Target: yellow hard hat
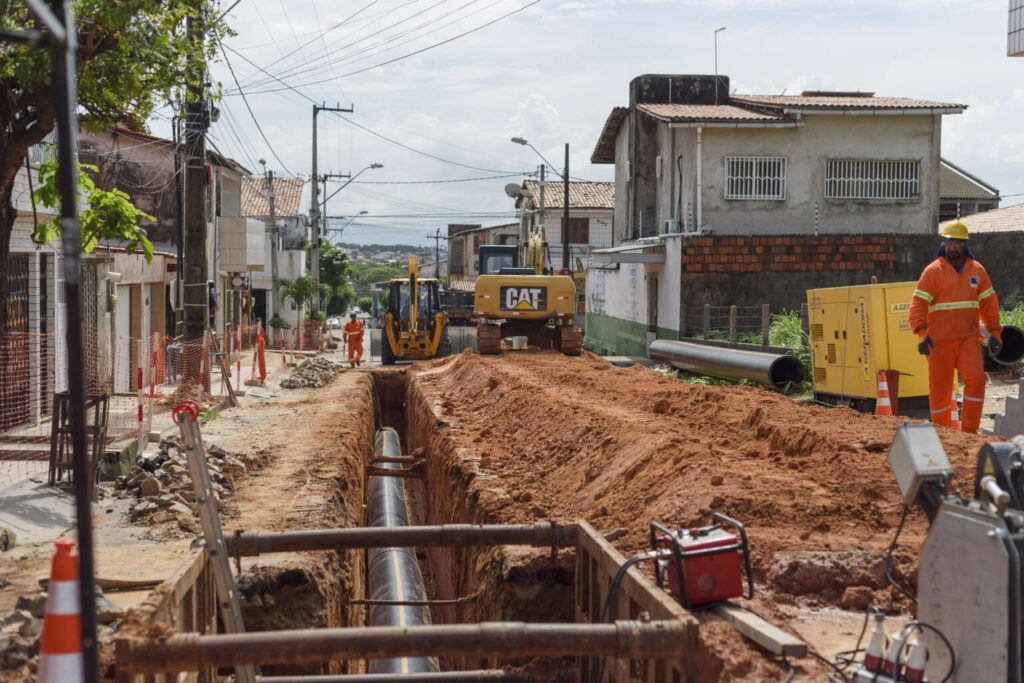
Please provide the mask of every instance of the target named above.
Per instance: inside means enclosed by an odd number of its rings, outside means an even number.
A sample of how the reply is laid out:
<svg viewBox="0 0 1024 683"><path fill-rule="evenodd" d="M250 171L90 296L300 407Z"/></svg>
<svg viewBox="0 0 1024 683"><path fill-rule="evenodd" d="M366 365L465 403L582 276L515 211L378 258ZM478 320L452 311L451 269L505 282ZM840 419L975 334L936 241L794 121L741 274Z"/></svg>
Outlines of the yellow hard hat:
<svg viewBox="0 0 1024 683"><path fill-rule="evenodd" d="M968 240L968 233L967 226L961 221L957 220L949 223L944 226L941 234L945 237L953 239L964 240Z"/></svg>

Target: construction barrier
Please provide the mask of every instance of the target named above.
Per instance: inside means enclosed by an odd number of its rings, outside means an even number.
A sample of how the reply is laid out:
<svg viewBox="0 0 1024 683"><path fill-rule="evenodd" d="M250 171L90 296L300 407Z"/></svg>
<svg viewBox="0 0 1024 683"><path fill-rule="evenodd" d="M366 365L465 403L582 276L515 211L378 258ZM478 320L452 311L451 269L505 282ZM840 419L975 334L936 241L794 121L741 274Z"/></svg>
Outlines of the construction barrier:
<svg viewBox="0 0 1024 683"><path fill-rule="evenodd" d="M81 603L79 593L79 573L78 556L73 549L74 543L69 539L56 540L57 551L53 558L41 639L38 678L39 683L74 683L84 680L84 666L81 630Z"/></svg>
<svg viewBox="0 0 1024 683"><path fill-rule="evenodd" d="M110 330L83 326L83 367L87 405L103 405L103 414L93 420L91 410L88 427L102 421L104 430L89 430L89 452L119 451L133 442L136 449L143 449L159 415L168 426L170 409L182 400L191 398L204 406L216 404L228 394L220 363L222 359L234 387L244 382L243 366L252 358L254 367L259 363L257 348L263 330L260 325L242 325L189 343L156 332L143 338L115 335ZM35 335L11 333L0 342L0 487L10 481L46 473L52 459L69 458L70 454L57 451L66 427L67 415L55 409L55 399L67 391L68 356L64 331ZM96 450L91 440L101 431L103 442ZM272 371L282 372L283 367L273 366Z"/></svg>

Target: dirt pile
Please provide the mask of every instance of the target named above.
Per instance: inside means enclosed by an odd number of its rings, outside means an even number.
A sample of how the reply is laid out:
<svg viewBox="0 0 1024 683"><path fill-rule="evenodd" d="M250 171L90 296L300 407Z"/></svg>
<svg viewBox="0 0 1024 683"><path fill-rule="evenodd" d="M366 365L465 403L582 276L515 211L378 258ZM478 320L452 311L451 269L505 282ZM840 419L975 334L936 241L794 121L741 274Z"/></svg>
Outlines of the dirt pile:
<svg viewBox="0 0 1024 683"><path fill-rule="evenodd" d="M190 533L200 533L200 527L194 511L195 496L183 445L177 438L161 440L158 452L145 454L136 460L131 473L115 480L114 489L118 497L136 499L129 511L129 520L135 524L147 526L173 522L183 531ZM255 464L255 458L247 454L232 454L215 445L206 448L206 459L212 485L219 507L223 510L224 500L234 492L233 476L244 473Z"/></svg>
<svg viewBox="0 0 1024 683"><path fill-rule="evenodd" d="M747 526L758 591L770 590L773 602L860 607L866 600L895 611L903 606L879 573L879 564L900 518L904 504L885 455L901 419L864 415L849 409L799 405L785 396L751 387L693 386L640 367L619 368L589 353L573 359L547 350L485 357L470 353L417 366L411 379L427 405L440 404L443 422L437 441L450 471L462 472L468 459L477 462L491 492L478 498L478 514L489 521L506 522L585 518L600 529L626 528L626 534L614 544L628 556L647 547L651 519L674 528L708 524L713 510L735 517ZM969 491L977 451L987 439L940 428L940 436L957 475L952 486ZM896 575L913 586L916 558L928 526L923 515L915 510L907 520L896 557ZM721 659L709 669L729 678L777 674L776 669L739 674L742 665ZM719 652L739 647L733 638L724 635ZM718 638L712 620L700 638Z"/></svg>
<svg viewBox="0 0 1024 683"><path fill-rule="evenodd" d="M299 364L293 371L292 376L283 379L280 384L284 389L316 388L322 387L329 383L341 372L346 368L346 363L339 361L334 361L321 357L314 357Z"/></svg>

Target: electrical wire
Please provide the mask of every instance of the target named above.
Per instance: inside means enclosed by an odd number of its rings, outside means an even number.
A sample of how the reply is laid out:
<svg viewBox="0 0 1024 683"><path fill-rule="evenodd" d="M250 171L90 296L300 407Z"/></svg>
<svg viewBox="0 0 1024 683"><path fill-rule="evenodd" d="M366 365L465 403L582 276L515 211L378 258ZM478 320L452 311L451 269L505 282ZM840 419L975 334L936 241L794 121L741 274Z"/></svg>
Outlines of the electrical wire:
<svg viewBox="0 0 1024 683"><path fill-rule="evenodd" d="M454 161L414 148L375 131L335 112L331 112L352 126L389 143L424 157L432 159L446 164L488 173L504 174L513 172L505 170L499 170L470 165ZM221 43L222 47L235 54L246 62L263 72L268 74L291 91L313 104L318 104L318 102L293 86L274 76L231 47ZM520 174L527 175L523 171L513 174Z"/></svg>
<svg viewBox="0 0 1024 683"><path fill-rule="evenodd" d="M842 669L832 661L826 658L808 647L807 654L808 654L823 662L837 672L841 677L845 683L850 683L850 679Z"/></svg>
<svg viewBox="0 0 1024 683"><path fill-rule="evenodd" d="M856 655L862 651L861 644L863 640L871 614L879 610L872 604L865 613L863 624L854 649L837 652L834 658L838 659L844 670L852 663L856 662Z"/></svg>
<svg viewBox="0 0 1024 683"><path fill-rule="evenodd" d="M239 86L239 92L252 119L256 127L271 153L288 175L294 175L288 168L280 158L267 138L254 113L244 93ZM237 87L238 85L238 80L222 43L221 43L219 35L215 34L215 38L221 49L221 53Z"/></svg>
<svg viewBox="0 0 1024 683"><path fill-rule="evenodd" d="M890 570L892 555L903 527L909 511L908 507L904 506L902 516L895 534L886 554L884 565L884 570L885 576L889 583L905 596L915 603L918 601L910 592L896 582L892 576Z"/></svg>
<svg viewBox="0 0 1024 683"><path fill-rule="evenodd" d="M900 660L902 652L907 640L914 630L925 628L930 630L937 634L942 640L950 655L950 665L946 674L939 683L947 683L955 670L956 666L956 656L950 642L947 638L940 630L928 623L919 621L914 621L905 625L901 631L906 631L899 643L894 664L894 680L898 681L900 677Z"/></svg>

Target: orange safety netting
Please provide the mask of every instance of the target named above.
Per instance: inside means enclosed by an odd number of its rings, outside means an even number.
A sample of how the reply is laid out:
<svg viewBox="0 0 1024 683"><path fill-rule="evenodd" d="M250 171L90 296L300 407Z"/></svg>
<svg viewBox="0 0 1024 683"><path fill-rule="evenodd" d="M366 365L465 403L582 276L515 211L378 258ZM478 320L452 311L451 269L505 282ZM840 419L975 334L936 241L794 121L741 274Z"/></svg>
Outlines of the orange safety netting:
<svg viewBox="0 0 1024 683"><path fill-rule="evenodd" d="M258 341L264 332L259 324L240 326L188 343L155 332L144 339L113 334L110 330L83 326L83 355L79 363L84 374L87 405L94 405L97 401L106 406L104 450L118 450L134 439L144 448L151 430L170 426L169 410L183 398L196 400L206 407L220 402L226 395L226 379L237 387L246 373L254 377L258 364L265 370L266 362L259 363ZM56 452L65 419L53 419L55 400L67 391L68 352L65 333L34 334L10 333L0 341L0 488L7 481L48 471L52 451ZM86 423L92 428L92 410ZM242 369L243 361L254 368Z"/></svg>

